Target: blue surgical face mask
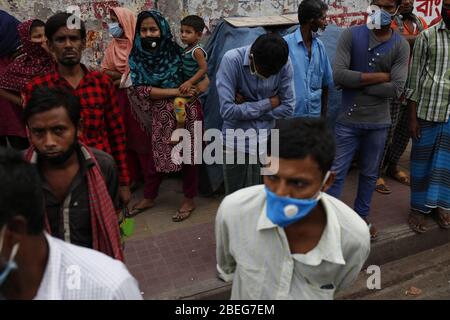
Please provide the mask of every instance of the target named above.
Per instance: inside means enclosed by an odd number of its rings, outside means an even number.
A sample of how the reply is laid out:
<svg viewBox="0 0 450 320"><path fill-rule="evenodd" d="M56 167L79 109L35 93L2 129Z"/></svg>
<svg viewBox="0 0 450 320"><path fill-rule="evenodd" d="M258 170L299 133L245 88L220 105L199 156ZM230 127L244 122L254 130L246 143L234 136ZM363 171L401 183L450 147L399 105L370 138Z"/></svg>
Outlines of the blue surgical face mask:
<svg viewBox="0 0 450 320"><path fill-rule="evenodd" d="M113 22L115 23L109 23L108 26L109 31L111 35L115 38L120 38L123 34L123 30L120 26L118 22Z"/></svg>
<svg viewBox="0 0 450 320"><path fill-rule="evenodd" d="M283 228L304 218L316 207L321 197L321 189L328 179L330 172L327 172L319 190L313 198L309 199L299 199L288 197L281 197L272 192L266 187L265 189L267 197L266 198L266 209L267 217L275 224Z"/></svg>
<svg viewBox="0 0 450 320"><path fill-rule="evenodd" d="M391 24L393 19L396 15L398 11L398 7L396 11L393 15L384 9L376 10L370 14L369 13L369 18L372 24L375 25L379 22L379 26L383 27L387 26Z"/></svg>
<svg viewBox="0 0 450 320"><path fill-rule="evenodd" d="M19 243L17 243L13 246L9 259L4 268L0 273L0 287L1 287L8 277L10 273L18 268L16 262L15 264L14 259L18 251L19 247ZM2 250L4 238L6 227L5 225L0 233L0 255Z"/></svg>

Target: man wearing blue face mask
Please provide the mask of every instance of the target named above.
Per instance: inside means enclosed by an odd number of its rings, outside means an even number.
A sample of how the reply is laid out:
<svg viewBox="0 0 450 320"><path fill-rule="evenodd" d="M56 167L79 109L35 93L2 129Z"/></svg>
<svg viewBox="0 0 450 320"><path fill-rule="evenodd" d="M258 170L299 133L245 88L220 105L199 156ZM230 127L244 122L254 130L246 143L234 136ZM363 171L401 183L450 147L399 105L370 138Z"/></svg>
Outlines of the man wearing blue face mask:
<svg viewBox="0 0 450 320"><path fill-rule="evenodd" d="M279 155L271 154L271 161L278 161L278 171L264 177L264 184L240 190L225 198L218 210L216 219L217 267L220 279L233 282L231 299L252 299L256 300L277 299L333 299L336 293L351 284L356 278L369 254L370 248L369 229L353 210L339 200L324 193L334 181L334 173L330 171L334 156L335 143L323 120L311 118L298 118L279 121L277 127L279 131Z"/></svg>
<svg viewBox="0 0 450 320"><path fill-rule="evenodd" d="M39 175L35 167L24 160L21 154L16 151L0 148L0 215L0 300L81 300L142 299L136 280L130 274L123 263L94 250L76 246L52 237L44 231L45 220L44 201Z"/></svg>
<svg viewBox="0 0 450 320"><path fill-rule="evenodd" d="M294 116L301 116L326 117L327 112L328 94L328 87L333 85L332 68L323 43L318 37L325 29L327 25L326 19L328 8L327 4L320 0L303 0L298 7L298 16L300 27L294 32L284 37L289 46L289 55L293 65L296 102Z"/></svg>
<svg viewBox="0 0 450 320"><path fill-rule="evenodd" d="M398 33L391 28L392 19L397 12L402 0L373 0L367 25L356 26L344 30L338 43L334 65L334 81L336 85L342 88L342 107L337 118L335 130L336 142L336 157L332 169L336 172L336 179L334 184L327 193L337 198L341 197L345 178L357 149L359 153L359 164L360 172L357 195L354 205L355 210L371 227L371 236L373 240L377 238L377 230L368 220L372 196L375 189L388 130L391 125L390 102L393 98L398 98L402 95L407 78L410 49L407 41Z"/></svg>

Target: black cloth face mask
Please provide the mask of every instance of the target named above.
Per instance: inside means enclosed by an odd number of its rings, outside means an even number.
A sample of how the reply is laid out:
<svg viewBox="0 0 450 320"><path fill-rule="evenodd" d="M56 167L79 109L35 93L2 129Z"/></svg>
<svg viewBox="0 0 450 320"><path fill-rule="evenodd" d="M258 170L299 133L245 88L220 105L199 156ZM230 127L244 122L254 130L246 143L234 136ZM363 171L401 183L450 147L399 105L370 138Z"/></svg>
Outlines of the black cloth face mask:
<svg viewBox="0 0 450 320"><path fill-rule="evenodd" d="M146 38L141 38L141 41L143 50L148 51L152 51L156 49L160 46L161 42L161 38L159 37L144 37Z"/></svg>

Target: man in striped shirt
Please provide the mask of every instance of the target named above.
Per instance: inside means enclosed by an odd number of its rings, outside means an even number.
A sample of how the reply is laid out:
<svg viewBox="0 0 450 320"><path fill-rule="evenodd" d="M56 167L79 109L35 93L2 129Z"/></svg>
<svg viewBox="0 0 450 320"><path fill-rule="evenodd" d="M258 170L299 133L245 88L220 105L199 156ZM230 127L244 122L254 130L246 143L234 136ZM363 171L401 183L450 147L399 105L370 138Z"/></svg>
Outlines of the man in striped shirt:
<svg viewBox="0 0 450 320"><path fill-rule="evenodd" d="M442 22L424 31L418 38L415 44L409 78L407 84L407 95L410 112L410 131L413 141L411 156L411 212L409 218L409 225L415 232L422 233L426 231L425 217L432 214L439 226L446 229L450 229L450 215L446 210L450 209L450 171L448 164L450 157L450 125L449 121L450 111L450 0L444 0L442 10Z"/></svg>

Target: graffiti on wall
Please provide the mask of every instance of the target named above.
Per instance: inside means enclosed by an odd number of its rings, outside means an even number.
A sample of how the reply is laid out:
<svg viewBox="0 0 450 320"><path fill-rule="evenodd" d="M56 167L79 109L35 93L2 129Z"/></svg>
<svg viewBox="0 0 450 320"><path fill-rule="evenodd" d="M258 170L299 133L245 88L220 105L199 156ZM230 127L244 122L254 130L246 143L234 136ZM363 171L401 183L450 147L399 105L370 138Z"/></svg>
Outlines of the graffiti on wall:
<svg viewBox="0 0 450 320"><path fill-rule="evenodd" d="M238 16L246 16L250 17L259 16L268 16L278 14L284 14L297 13L298 7L302 0L227 0L223 1L211 0L181 0L183 8L182 14L197 14L203 17L209 30L213 30L215 26L223 17ZM366 8L368 7L370 0L324 0L329 5L330 22L345 27L365 22Z"/></svg>
<svg viewBox="0 0 450 320"><path fill-rule="evenodd" d="M360 1L362 6L360 7L351 7L347 5L341 1L328 1L329 11L329 23L334 24L340 26L348 26L359 25L365 23L367 15L366 11L369 5L369 1Z"/></svg>
<svg viewBox="0 0 450 320"><path fill-rule="evenodd" d="M86 53L83 62L89 65L99 65L105 48L110 39L105 21L109 14L110 9L117 6L124 6L136 12L156 7L166 15L173 29L173 32L177 38L181 18L189 14L197 14L205 20L208 32L212 31L221 18L232 16L258 16L279 14L296 13L301 0L72 0L42 0L38 2L23 0L0 0L0 8L11 13L21 20L32 18L38 18L45 21L51 15L59 11L65 11L68 6L75 5L79 6L81 17L86 23L88 31L88 40ZM329 5L329 23L344 27L365 23L367 14L366 12L371 0L323 0ZM419 16L424 17L427 22L433 24L440 18L440 11L443 0L415 0L415 11Z"/></svg>
<svg viewBox="0 0 450 320"><path fill-rule="evenodd" d="M107 45L111 38L107 30L106 20L109 16L110 9L119 6L127 7L133 11L138 12L149 8L153 8L154 0L42 0L37 2L22 0L0 0L0 8L9 12L22 21L32 18L37 18L44 21L57 12L66 11L71 6L79 7L79 13L82 20L86 22L87 36L86 50L83 56L82 62L89 66L99 66L103 57L103 53Z"/></svg>
<svg viewBox="0 0 450 320"><path fill-rule="evenodd" d="M432 25L440 19L440 14L443 1L441 0L416 0L415 3L415 9L417 14L425 19L428 24Z"/></svg>

